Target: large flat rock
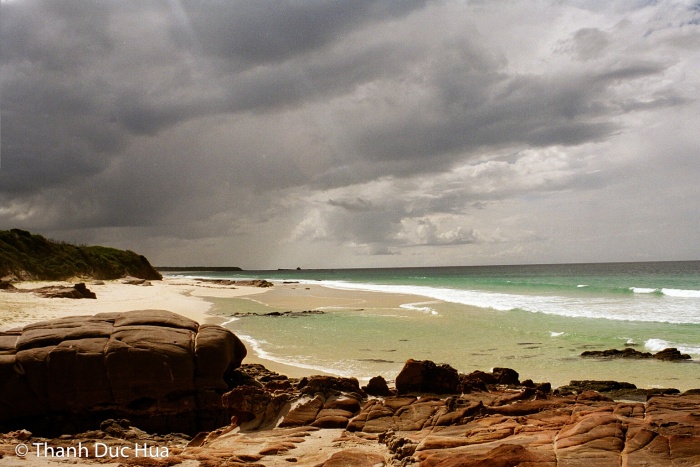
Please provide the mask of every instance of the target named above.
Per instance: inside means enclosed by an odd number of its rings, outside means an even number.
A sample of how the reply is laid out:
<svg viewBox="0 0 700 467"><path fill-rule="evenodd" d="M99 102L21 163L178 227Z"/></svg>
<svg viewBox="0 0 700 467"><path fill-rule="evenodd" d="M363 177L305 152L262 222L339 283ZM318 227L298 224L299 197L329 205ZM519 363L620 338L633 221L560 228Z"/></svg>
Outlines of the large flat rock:
<svg viewBox="0 0 700 467"><path fill-rule="evenodd" d="M219 326L203 325L182 316L162 310L139 310L122 313L105 313L92 316L67 317L28 325L18 331L0 333L0 430L31 427L40 432L67 432L89 427L107 417L124 417L156 431L179 431L192 432L225 424L230 416L221 406L221 395L229 389L224 376L239 366L246 354L246 348L233 333Z"/></svg>

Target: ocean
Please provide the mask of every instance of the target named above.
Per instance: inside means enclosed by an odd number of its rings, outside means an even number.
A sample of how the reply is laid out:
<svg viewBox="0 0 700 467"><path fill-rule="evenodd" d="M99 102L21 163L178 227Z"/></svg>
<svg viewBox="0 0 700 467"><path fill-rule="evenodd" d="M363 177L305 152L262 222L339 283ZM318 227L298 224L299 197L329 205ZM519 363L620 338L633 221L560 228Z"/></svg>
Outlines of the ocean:
<svg viewBox="0 0 700 467"><path fill-rule="evenodd" d="M260 357L282 363L366 380L378 374L392 381L407 358L426 359L449 364L462 372L500 367L512 367L525 378L562 385L574 379L599 379L631 382L640 387L674 387L682 390L700 387L700 261L666 262L450 267L250 271L176 272L169 276L240 279L261 278L277 283L277 295L265 294L233 299L215 299L214 313L220 315L231 329ZM670 346L691 355L691 362L676 363L651 360L604 360L579 357L582 351L627 347L654 353ZM313 308L325 313L271 319L259 315L273 311L299 311ZM341 295L317 296L316 285ZM247 313L251 316L233 317L233 313ZM290 300L278 299L283 294Z"/></svg>

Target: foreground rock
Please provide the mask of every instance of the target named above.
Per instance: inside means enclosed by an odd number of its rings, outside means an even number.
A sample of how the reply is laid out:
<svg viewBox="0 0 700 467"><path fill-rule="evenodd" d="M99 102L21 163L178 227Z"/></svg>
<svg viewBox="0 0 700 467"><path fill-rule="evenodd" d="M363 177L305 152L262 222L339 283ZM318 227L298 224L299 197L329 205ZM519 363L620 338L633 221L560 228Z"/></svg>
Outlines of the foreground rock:
<svg viewBox="0 0 700 467"><path fill-rule="evenodd" d="M224 396L224 405L237 411L236 425L211 433L198 445L202 452L223 452L266 465L352 465L432 466L597 466L624 465L628 467L655 466L700 465L700 394L651 395L645 403L617 402L597 392L585 389L586 385L608 390L635 387L626 383L586 381L572 382L569 389L552 391L548 384L520 383L516 371L504 368L458 376L460 382L470 388L482 383L485 388L439 397L431 386L431 395L417 391L380 398L367 397L354 379L322 376L293 380L255 366L243 365L237 372L239 381L247 382ZM411 387L424 384L424 371L415 371L417 367L433 371L440 366L425 362L409 361L404 368L417 375Z"/></svg>
<svg viewBox="0 0 700 467"><path fill-rule="evenodd" d="M42 433L70 433L94 427L107 418L127 418L142 428L157 432L196 432L202 429L211 429L229 422L230 414L222 409L221 394L231 389L224 378L239 366L246 353L245 346L229 331L216 325L202 325L181 316L161 310L143 310L123 313L104 313L93 316L69 317L33 324L20 329L0 333L0 430L25 428Z"/></svg>
<svg viewBox="0 0 700 467"><path fill-rule="evenodd" d="M81 318L67 318L30 326L0 335L0 417L4 417L4 427L18 430L0 437L0 465L14 465L16 445L72 446L99 442L132 455L135 443L147 443L155 449L150 459L137 460L136 465L190 465L203 467L225 465L285 466L394 466L409 467L488 466L587 467L623 465L627 467L700 465L700 393L646 395L643 402L617 402L604 395L621 390L637 390L631 383L583 380L552 391L550 384L521 381L518 373L506 367L460 375L452 366L410 359L396 378L396 389L390 388L382 377L373 378L367 386L360 386L358 379L324 376L292 379L257 365L240 365L246 350L234 335L219 326L199 325L180 316L152 310ZM47 440L21 428L77 433L88 423L100 428ZM83 465L105 461L94 456L71 460ZM203 430L192 438L174 433L181 431L192 433ZM134 458L113 459L134 465Z"/></svg>
<svg viewBox="0 0 700 467"><path fill-rule="evenodd" d="M270 371L259 365L243 365L229 373L227 380L234 388L223 396L223 410L233 413L232 423L189 439L180 435L148 435L125 420L110 420L101 424L101 429L45 441L23 430L0 437L0 455L12 462L15 445L46 442L54 447L99 441L111 446L133 447L136 442L152 444L163 455L142 465L198 465L202 467L224 465L282 466L369 466L382 465L407 467L486 466L588 467L622 465L627 467L700 465L700 394L652 396L644 403L618 402L585 388L551 391L548 384L520 383L516 371L505 368L459 376L460 384L472 388L481 384L485 388L441 396L416 392L378 398L368 396L355 379L324 376L294 379ZM604 388L625 387L625 383L587 381L578 383ZM87 464L101 459L80 459L80 463ZM423 362L419 366L430 369L437 367ZM371 386L385 387L379 380Z"/></svg>

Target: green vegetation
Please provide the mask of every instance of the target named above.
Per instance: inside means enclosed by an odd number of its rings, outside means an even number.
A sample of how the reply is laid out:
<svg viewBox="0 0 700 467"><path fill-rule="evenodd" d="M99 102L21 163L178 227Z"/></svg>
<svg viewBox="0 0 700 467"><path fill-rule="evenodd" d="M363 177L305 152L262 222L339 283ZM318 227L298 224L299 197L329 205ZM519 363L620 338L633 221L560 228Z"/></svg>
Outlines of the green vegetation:
<svg viewBox="0 0 700 467"><path fill-rule="evenodd" d="M126 276L132 276L150 280L158 280L162 277L150 264L146 258L131 251L99 246L78 246L62 242L56 242L20 229L13 229L9 231L0 231L0 277L12 277L24 280L63 280L75 277L102 279L114 279Z"/></svg>

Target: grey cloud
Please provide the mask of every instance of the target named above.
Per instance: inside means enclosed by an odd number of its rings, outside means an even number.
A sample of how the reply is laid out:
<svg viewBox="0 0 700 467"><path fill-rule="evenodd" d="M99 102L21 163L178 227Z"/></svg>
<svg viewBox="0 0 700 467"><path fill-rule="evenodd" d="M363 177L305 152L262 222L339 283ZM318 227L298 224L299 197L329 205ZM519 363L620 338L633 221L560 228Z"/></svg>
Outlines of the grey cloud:
<svg viewBox="0 0 700 467"><path fill-rule="evenodd" d="M374 22L399 17L424 6L425 0L412 0L397 2L378 0L365 0L352 2L320 1L283 2L263 0L243 0L232 2L212 2L190 1L180 2L185 22L170 30L178 43L186 47L201 47L202 51L230 60L240 61L246 64L255 64L281 61L324 46L339 39L345 33L368 21ZM194 37L196 44L191 43Z"/></svg>
<svg viewBox="0 0 700 467"><path fill-rule="evenodd" d="M250 248L263 234L271 246L293 237L312 252L322 244L328 248L327 258L390 254L398 262L405 247L416 255L452 248L477 249L504 239L523 252L522 242L546 238L528 215L559 221L557 199L603 199L625 173L635 179L614 195L633 199L645 183L636 167L654 166L660 182L692 180L698 167L679 153L696 154L697 138L689 136L667 165L650 154L667 154L681 129L697 115L697 12L677 3L603 2L552 3L332 1L286 2L61 2L28 0L3 3L0 30L3 159L0 174L0 225L69 233L81 239L147 236L144 245L172 256L175 248L158 250L158 239L207 240L210 252L228 244L269 258L275 248Z"/></svg>
<svg viewBox="0 0 700 467"><path fill-rule="evenodd" d="M341 207L349 211L358 212L368 211L374 209L373 205L369 202L360 198L357 198L349 200L336 200L332 199L328 201L328 204L332 206Z"/></svg>
<svg viewBox="0 0 700 467"><path fill-rule="evenodd" d="M579 60L589 60L598 58L607 47L611 40L609 34L596 28L582 28L575 33L570 43L570 47Z"/></svg>
<svg viewBox="0 0 700 467"><path fill-rule="evenodd" d="M13 61L29 62L40 65L45 70L51 71L88 64L94 58L110 53L113 49L114 40L108 33L108 26L110 18L110 4L103 2L85 2L74 0L69 0L58 2L45 2L33 0L18 2L2 2L2 29L0 33L1 44L0 48L3 64Z"/></svg>

